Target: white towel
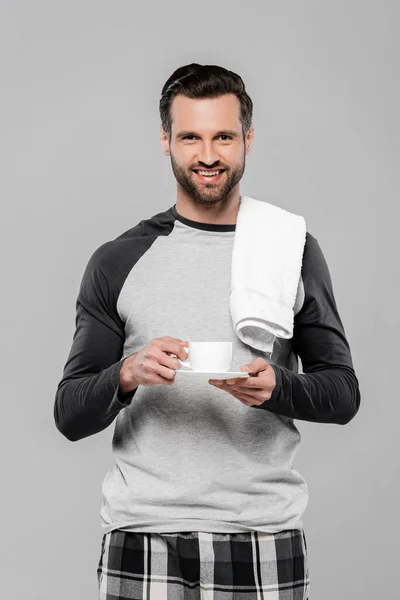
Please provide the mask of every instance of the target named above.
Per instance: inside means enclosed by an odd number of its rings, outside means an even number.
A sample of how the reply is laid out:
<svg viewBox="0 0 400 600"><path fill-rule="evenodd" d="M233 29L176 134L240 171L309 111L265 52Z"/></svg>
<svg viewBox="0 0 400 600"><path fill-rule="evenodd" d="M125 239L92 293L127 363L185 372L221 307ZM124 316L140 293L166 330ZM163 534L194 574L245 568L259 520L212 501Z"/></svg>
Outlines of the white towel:
<svg viewBox="0 0 400 600"><path fill-rule="evenodd" d="M275 338L279 337L287 339L293 336L294 308L301 271L306 235L306 223L304 217L285 210L278 206L246 196L242 196L237 217L232 253L230 304L231 315L235 333L245 343L259 350L272 353Z"/></svg>

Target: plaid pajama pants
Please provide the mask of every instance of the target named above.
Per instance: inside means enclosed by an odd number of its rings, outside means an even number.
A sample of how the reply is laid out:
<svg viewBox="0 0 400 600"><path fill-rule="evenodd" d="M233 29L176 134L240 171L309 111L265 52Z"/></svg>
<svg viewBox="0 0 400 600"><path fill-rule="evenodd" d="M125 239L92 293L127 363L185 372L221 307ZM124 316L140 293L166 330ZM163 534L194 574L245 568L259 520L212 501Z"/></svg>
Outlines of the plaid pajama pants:
<svg viewBox="0 0 400 600"><path fill-rule="evenodd" d="M303 529L293 529L271 534L257 531L230 534L195 532L164 533L130 532L116 529L103 535L100 558L97 571L99 600L308 600L310 587L306 539Z"/></svg>

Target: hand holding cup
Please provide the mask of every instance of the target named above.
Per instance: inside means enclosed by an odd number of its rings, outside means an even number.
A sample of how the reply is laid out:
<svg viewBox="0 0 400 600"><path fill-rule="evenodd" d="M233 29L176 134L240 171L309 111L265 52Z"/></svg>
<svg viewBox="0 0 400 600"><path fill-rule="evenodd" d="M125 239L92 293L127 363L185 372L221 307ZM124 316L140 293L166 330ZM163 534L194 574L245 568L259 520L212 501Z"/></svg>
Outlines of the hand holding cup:
<svg viewBox="0 0 400 600"><path fill-rule="evenodd" d="M120 372L120 390L123 394L133 390L139 385L150 386L161 384L170 385L174 383L175 379L176 370L182 368L179 359L184 360L188 357L185 349L188 345L188 342L180 339L164 336L165 337L155 338L148 343L144 348L128 357L123 361Z"/></svg>

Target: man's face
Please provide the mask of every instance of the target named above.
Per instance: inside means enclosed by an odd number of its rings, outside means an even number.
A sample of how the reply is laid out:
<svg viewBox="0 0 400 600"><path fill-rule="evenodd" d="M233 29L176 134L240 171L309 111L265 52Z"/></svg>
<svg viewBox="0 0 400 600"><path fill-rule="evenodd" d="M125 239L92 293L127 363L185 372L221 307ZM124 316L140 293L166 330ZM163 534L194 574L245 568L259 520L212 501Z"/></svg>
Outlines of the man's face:
<svg viewBox="0 0 400 600"><path fill-rule="evenodd" d="M243 139L242 126L239 119L240 109L240 102L234 94L228 94L215 98L192 99L180 94L174 98L171 105L172 127L170 145L165 134L162 139L165 150L169 150L173 172L179 184L193 200L199 204L215 205L227 197L242 177L245 167L245 156L250 148L254 129L251 127L245 144ZM218 170L223 171L215 177L202 176L198 171L214 172Z"/></svg>

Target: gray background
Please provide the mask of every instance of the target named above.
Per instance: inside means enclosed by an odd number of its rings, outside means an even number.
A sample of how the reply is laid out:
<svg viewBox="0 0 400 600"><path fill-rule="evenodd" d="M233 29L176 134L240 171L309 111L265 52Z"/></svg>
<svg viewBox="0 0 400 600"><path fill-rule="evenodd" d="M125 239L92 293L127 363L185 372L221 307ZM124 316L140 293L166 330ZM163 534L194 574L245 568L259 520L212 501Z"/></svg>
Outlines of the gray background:
<svg viewBox="0 0 400 600"><path fill-rule="evenodd" d="M398 372L399 290L398 264L399 134L399 3L386 1L200 2L145 3L74 0L68 1L1 1L1 227L2 291L1 334L2 346L1 595L8 600L95 600L97 594L96 570L100 552L100 509L102 480L113 459L111 452L112 426L96 435L72 444L56 430L53 419L54 394L73 338L76 296L85 265L97 246L176 202L176 182L159 143L158 103L162 85L176 67L191 62L220 64L241 74L254 103L255 138L240 191L305 216L309 231L317 238L326 257L362 392L362 407L354 420L345 426L295 422L303 436L294 465L306 478L311 492L305 519L313 600L398 598L398 450L395 441L399 416L398 391L394 384Z"/></svg>

